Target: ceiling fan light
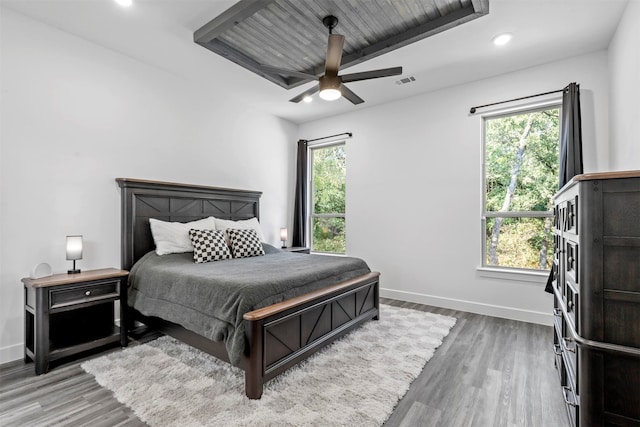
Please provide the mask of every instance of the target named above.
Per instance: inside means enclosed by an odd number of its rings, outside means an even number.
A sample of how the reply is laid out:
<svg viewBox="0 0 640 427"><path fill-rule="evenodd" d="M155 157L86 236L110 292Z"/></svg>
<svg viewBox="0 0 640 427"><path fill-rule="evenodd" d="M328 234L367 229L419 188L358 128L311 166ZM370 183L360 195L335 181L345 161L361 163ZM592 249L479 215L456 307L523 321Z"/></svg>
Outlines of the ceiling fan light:
<svg viewBox="0 0 640 427"><path fill-rule="evenodd" d="M329 101L337 100L341 97L341 93L338 89L328 88L330 89L325 89L319 92L319 96L324 100Z"/></svg>
<svg viewBox="0 0 640 427"><path fill-rule="evenodd" d="M341 84L340 79L336 76L328 76L324 75L319 80L319 94L320 98L327 101L331 101L339 99L342 95L339 89Z"/></svg>

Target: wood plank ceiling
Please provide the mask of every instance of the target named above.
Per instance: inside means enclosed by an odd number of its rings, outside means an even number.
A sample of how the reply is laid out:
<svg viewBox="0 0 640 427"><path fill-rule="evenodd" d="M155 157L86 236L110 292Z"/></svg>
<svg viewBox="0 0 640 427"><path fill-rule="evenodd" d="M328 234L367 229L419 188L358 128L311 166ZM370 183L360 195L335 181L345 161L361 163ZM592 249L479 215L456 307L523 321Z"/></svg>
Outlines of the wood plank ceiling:
<svg viewBox="0 0 640 427"><path fill-rule="evenodd" d="M489 13L489 0L242 0L195 32L194 41L210 50L287 89L293 88L312 80L301 76L283 76L274 71L262 69L262 65L298 71L319 76L323 73L327 47L328 29L321 23L324 16L335 15L339 22L333 33L345 35L345 41L341 69L347 68L482 16Z"/></svg>

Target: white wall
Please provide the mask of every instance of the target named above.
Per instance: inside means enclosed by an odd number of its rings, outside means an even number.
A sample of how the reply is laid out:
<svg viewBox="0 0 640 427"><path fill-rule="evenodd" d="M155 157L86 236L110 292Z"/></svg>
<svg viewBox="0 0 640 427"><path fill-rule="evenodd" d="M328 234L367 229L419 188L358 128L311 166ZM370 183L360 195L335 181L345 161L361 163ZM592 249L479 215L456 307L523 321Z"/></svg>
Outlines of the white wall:
<svg viewBox="0 0 640 427"><path fill-rule="evenodd" d="M586 173L608 169L608 88L606 51L599 52L409 98L399 102L359 110L355 112L300 125L300 137L307 139L349 131L355 135L347 144L347 253L366 259L373 269L381 272L383 295L411 301L523 320L551 324L552 297L543 291L545 278L539 278L538 283L482 277L476 270L481 260L481 115L469 116L469 107L562 88L574 80L580 84L583 125L584 166Z"/></svg>
<svg viewBox="0 0 640 427"><path fill-rule="evenodd" d="M65 272L71 263L65 260L65 235L82 233L85 243L84 259L77 264L83 269L120 267L120 199L115 177L151 179L263 191L261 210L263 228L268 241L279 245L278 229L290 220L297 125L247 108L231 99L220 99L179 77L1 8L1 113L2 121L0 155L0 363L22 357L23 333L23 294L21 280L38 262L49 262L55 272Z"/></svg>
<svg viewBox="0 0 640 427"><path fill-rule="evenodd" d="M611 120L610 132L611 148L611 162L612 170L633 170L640 169L640 24L640 1L630 0L628 3L620 23L609 47L610 110Z"/></svg>

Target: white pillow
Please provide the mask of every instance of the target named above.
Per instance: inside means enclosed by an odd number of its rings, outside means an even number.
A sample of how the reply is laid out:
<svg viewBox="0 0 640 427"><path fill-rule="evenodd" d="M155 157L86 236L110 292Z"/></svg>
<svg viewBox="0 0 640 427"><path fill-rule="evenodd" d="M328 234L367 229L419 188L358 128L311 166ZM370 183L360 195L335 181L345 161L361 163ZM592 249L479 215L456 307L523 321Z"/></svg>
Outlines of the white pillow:
<svg viewBox="0 0 640 427"><path fill-rule="evenodd" d="M194 250L189 234L189 229L202 230L213 230L217 227L213 217L206 218L186 223L161 221L153 218L149 219L152 234L156 247L156 254L161 255L176 253L193 252Z"/></svg>
<svg viewBox="0 0 640 427"><path fill-rule="evenodd" d="M227 220L215 218L216 229L224 231L229 228L236 229L252 229L256 230L257 235L261 242L266 242L258 220L255 217L247 220L241 220L237 221Z"/></svg>

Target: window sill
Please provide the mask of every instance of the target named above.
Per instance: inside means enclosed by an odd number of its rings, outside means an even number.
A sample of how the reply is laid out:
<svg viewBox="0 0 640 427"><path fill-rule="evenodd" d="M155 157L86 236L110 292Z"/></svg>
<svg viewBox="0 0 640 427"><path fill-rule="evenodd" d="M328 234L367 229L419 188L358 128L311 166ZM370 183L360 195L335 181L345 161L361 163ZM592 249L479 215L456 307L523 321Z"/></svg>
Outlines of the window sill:
<svg viewBox="0 0 640 427"><path fill-rule="evenodd" d="M513 281L529 282L541 284L546 284L549 274L549 270L537 271L530 271L510 269L489 267L477 267L478 276L483 277L490 278Z"/></svg>
<svg viewBox="0 0 640 427"><path fill-rule="evenodd" d="M348 255L346 254L334 253L328 252L313 251L309 252L312 254L319 255L333 256L340 257L345 257Z"/></svg>

